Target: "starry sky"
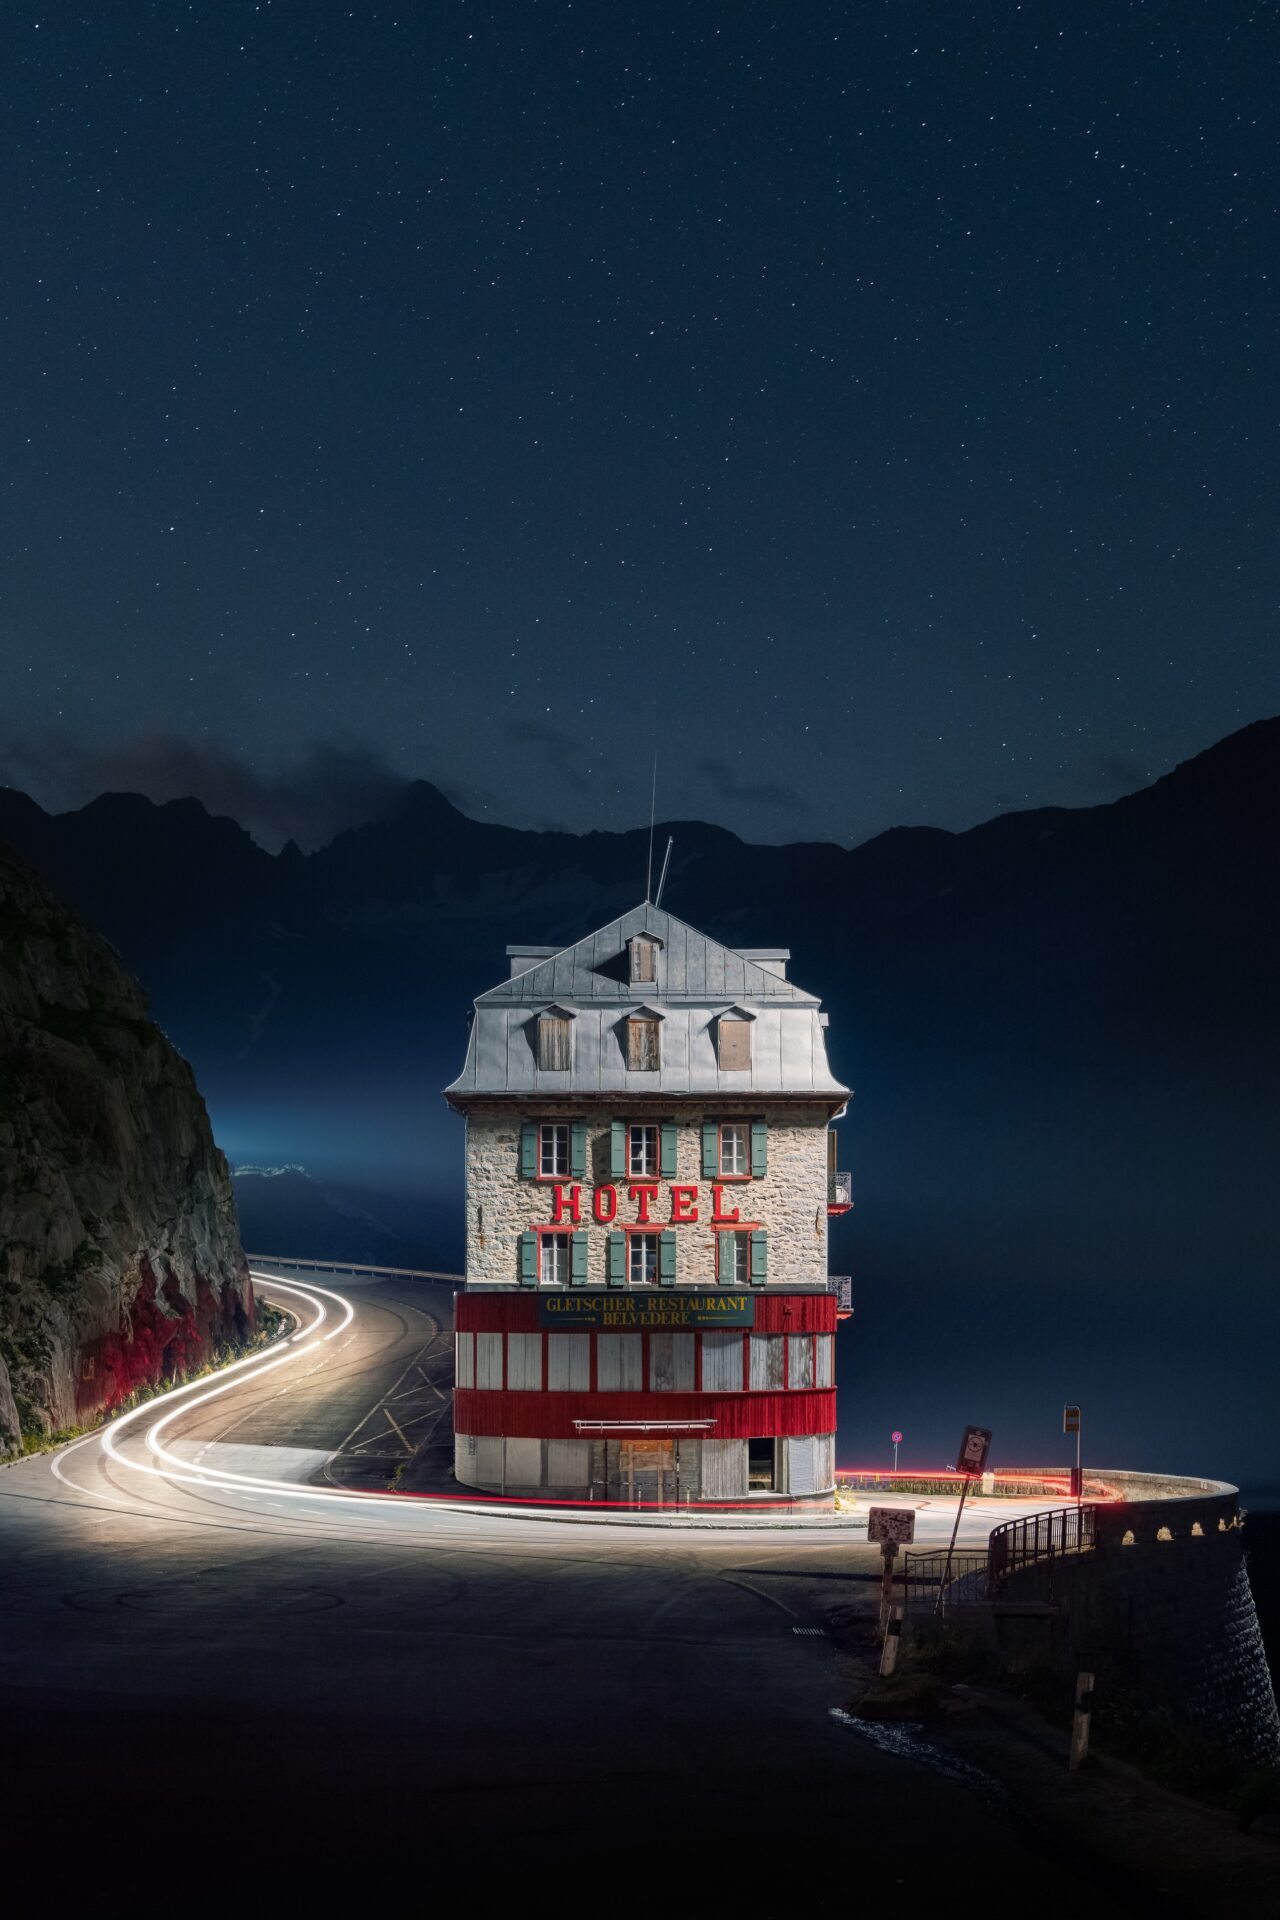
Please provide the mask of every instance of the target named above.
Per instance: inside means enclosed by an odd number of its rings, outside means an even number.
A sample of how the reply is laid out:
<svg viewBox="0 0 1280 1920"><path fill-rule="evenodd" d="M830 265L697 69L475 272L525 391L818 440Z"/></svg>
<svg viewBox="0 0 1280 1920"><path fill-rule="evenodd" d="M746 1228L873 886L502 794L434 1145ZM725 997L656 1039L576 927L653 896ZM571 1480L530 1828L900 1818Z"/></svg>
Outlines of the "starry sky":
<svg viewBox="0 0 1280 1920"><path fill-rule="evenodd" d="M626 826L645 818L656 751L659 815L712 818L755 840L858 839L904 820L962 828L1007 807L1107 801L1277 706L1276 11L1252 4L965 4L490 0L339 6L320 0L96 7L9 8L0 24L4 144L0 778L63 806L109 786L198 795L272 838L320 839L412 776L433 779L471 813L520 825Z"/></svg>

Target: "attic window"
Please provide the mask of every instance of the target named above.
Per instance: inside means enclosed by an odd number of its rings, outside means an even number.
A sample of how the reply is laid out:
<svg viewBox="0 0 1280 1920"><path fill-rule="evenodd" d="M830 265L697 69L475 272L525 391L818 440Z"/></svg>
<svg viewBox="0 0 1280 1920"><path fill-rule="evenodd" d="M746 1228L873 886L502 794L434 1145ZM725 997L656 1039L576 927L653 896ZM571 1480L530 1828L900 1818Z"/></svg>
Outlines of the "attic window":
<svg viewBox="0 0 1280 1920"><path fill-rule="evenodd" d="M723 1071L749 1070L751 1065L751 1021L740 1017L723 1016L719 1019L717 1035L719 1068Z"/></svg>
<svg viewBox="0 0 1280 1920"><path fill-rule="evenodd" d="M627 1022L627 1068L631 1071L657 1071L660 1066L659 1020L649 1017L632 1015Z"/></svg>
<svg viewBox="0 0 1280 1920"><path fill-rule="evenodd" d="M648 938L637 936L628 941L629 961L629 977L632 984L653 984L656 980L656 943Z"/></svg>
<svg viewBox="0 0 1280 1920"><path fill-rule="evenodd" d="M566 1016L549 1012L539 1016L537 1028L537 1059L539 1070L561 1071L570 1069L570 1019Z"/></svg>

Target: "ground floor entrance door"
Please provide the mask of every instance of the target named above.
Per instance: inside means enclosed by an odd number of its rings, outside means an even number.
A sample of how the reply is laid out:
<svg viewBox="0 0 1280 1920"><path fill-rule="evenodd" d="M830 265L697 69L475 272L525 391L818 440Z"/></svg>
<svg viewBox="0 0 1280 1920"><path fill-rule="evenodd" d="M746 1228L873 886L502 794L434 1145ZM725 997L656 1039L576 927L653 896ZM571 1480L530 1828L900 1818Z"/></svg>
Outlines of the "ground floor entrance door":
<svg viewBox="0 0 1280 1920"><path fill-rule="evenodd" d="M677 1498L677 1442L671 1438L624 1439L611 1444L610 1453L616 1448L616 1472L610 1474L610 1496L629 1504L675 1505Z"/></svg>

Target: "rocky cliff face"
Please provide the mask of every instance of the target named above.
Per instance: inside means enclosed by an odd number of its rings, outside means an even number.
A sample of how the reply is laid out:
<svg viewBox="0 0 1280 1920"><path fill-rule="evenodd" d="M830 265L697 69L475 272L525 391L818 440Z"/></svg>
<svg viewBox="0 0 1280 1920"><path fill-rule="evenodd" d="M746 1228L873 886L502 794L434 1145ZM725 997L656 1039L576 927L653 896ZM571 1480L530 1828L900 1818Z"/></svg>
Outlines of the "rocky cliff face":
<svg viewBox="0 0 1280 1920"><path fill-rule="evenodd" d="M23 1435L70 1427L117 1405L143 1384L156 1384L203 1362L223 1342L242 1340L252 1329L254 1303L225 1160L216 1147L192 1070L147 1016L144 995L109 946L77 920L9 853L0 847L0 1366L0 1454L20 1448Z"/></svg>

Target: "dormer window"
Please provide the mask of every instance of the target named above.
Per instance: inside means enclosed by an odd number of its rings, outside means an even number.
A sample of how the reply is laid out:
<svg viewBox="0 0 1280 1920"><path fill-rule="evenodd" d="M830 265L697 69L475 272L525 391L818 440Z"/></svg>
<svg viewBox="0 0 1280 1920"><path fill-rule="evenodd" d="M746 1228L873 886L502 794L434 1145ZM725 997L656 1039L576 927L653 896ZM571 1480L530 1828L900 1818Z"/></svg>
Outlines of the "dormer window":
<svg viewBox="0 0 1280 1920"><path fill-rule="evenodd" d="M629 1071L657 1071L660 1067L660 1023L657 1017L643 1011L629 1017L626 1024L626 1041L627 1067Z"/></svg>
<svg viewBox="0 0 1280 1920"><path fill-rule="evenodd" d="M628 940L629 968L629 979L632 984L652 984L656 982L656 961L657 943L647 936L639 935Z"/></svg>
<svg viewBox="0 0 1280 1920"><path fill-rule="evenodd" d="M571 1065L571 1031L572 1017L567 1011L553 1006L540 1014L537 1023L537 1065L541 1071L568 1071Z"/></svg>
<svg viewBox="0 0 1280 1920"><path fill-rule="evenodd" d="M751 1032L754 1016L746 1008L732 1007L719 1015L716 1026L717 1063L721 1071L748 1071L752 1065Z"/></svg>

